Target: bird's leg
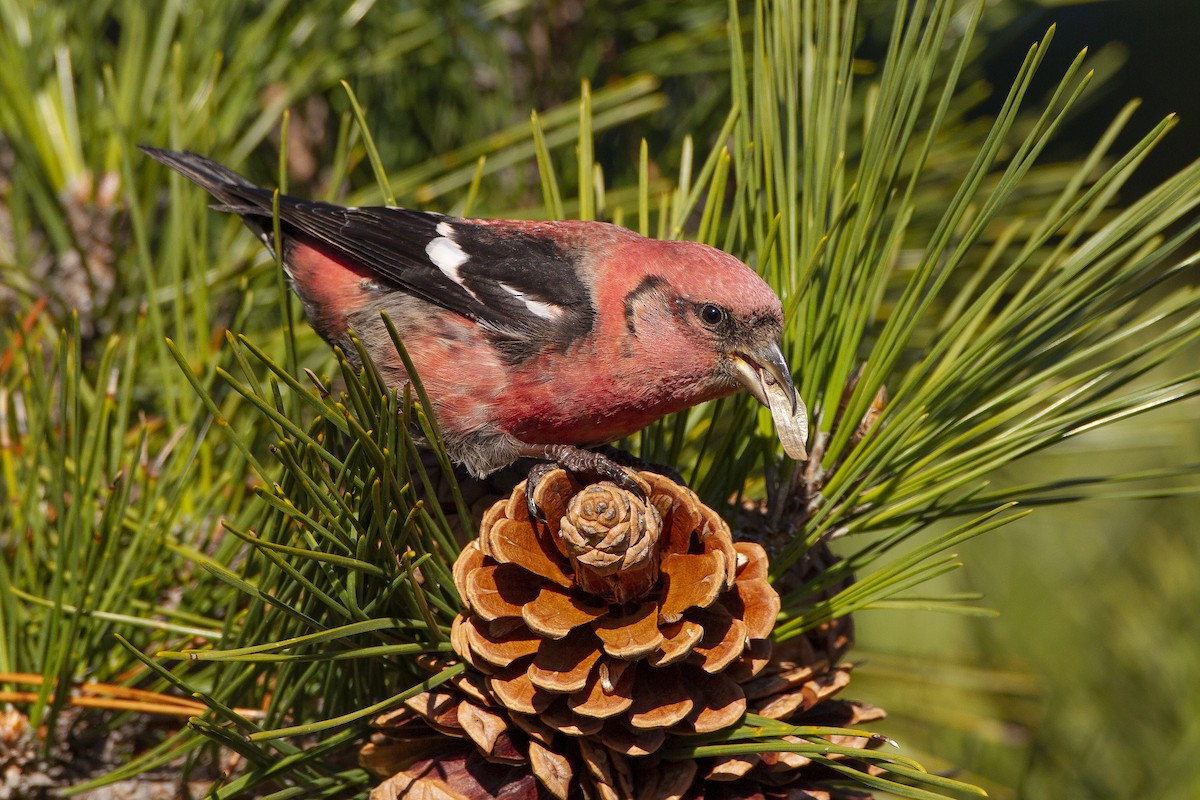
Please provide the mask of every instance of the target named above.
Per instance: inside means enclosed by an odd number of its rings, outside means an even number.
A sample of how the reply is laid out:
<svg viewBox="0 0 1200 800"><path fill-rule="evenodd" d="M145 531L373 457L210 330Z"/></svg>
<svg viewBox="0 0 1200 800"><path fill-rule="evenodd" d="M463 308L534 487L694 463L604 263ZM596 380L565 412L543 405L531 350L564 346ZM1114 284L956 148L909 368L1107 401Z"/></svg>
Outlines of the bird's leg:
<svg viewBox="0 0 1200 800"><path fill-rule="evenodd" d="M527 504L531 517L545 523L546 517L533 501L535 486L552 469L559 467L575 474L582 474L610 481L645 501L647 496L637 481L614 460L603 453L563 444L524 444L519 451L520 456L541 459L549 463L536 464L529 472L527 487Z"/></svg>

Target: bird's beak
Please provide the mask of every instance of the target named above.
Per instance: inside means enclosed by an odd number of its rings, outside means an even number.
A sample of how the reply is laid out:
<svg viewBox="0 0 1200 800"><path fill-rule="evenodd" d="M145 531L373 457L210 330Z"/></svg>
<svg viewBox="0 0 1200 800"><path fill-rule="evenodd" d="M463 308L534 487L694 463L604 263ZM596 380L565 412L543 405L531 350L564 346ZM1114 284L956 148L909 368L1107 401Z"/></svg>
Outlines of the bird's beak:
<svg viewBox="0 0 1200 800"><path fill-rule="evenodd" d="M789 368L777 344L772 343L744 352L736 352L731 355L731 361L737 378L758 401L770 409L781 442L788 456L799 461L807 460L806 444L808 433L808 423L807 410L795 391Z"/></svg>

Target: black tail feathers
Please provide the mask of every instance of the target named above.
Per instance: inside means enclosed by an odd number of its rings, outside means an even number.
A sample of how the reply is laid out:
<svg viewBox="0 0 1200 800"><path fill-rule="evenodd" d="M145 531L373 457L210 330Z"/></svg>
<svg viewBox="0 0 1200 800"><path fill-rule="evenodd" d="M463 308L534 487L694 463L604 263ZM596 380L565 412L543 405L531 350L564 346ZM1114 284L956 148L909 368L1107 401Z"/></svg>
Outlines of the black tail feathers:
<svg viewBox="0 0 1200 800"><path fill-rule="evenodd" d="M257 185L225 166L209 158L195 153L175 151L143 145L138 145L139 150L180 173L206 190L220 202L212 207L220 211L238 214L257 235L269 244L268 225L263 224L263 218L271 219L274 193Z"/></svg>

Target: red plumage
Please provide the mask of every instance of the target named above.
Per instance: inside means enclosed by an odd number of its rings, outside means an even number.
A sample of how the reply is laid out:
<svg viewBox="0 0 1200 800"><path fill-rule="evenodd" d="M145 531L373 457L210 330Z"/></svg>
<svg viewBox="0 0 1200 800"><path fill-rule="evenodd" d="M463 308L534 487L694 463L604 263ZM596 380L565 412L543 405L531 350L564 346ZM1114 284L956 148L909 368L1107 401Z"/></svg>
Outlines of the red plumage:
<svg viewBox="0 0 1200 800"><path fill-rule="evenodd" d="M452 458L481 476L525 456L577 462L605 473L607 459L575 450L625 437L663 416L746 387L771 407L777 422L793 428L790 452L802 458L806 419L778 345L783 323L781 304L769 286L746 265L721 251L698 243L655 241L606 223L461 219L425 212L384 207L350 208L281 196L279 210L284 267L312 325L326 340L353 355L346 332L353 329L392 386L408 380L379 316L384 310L400 332L430 398ZM272 249L272 194L203 156L142 147L145 152L195 181L220 201L217 209L237 213Z"/></svg>

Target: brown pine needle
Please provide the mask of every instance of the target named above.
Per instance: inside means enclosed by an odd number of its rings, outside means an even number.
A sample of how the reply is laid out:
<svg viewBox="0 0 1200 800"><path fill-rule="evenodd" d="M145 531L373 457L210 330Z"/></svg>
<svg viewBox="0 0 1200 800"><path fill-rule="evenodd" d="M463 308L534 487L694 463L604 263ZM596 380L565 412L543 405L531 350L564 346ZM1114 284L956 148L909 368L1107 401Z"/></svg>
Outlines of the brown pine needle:
<svg viewBox="0 0 1200 800"><path fill-rule="evenodd" d="M73 692L68 702L74 706L136 711L143 713L190 717L204 715L209 708L202 702L151 691L100 682L82 682L73 686ZM43 676L32 673L0 673L0 684L6 683L39 686L44 684ZM31 703L37 701L37 693L24 691L0 691L0 702ZM247 717L252 717L262 712L252 709L236 709L237 713Z"/></svg>

